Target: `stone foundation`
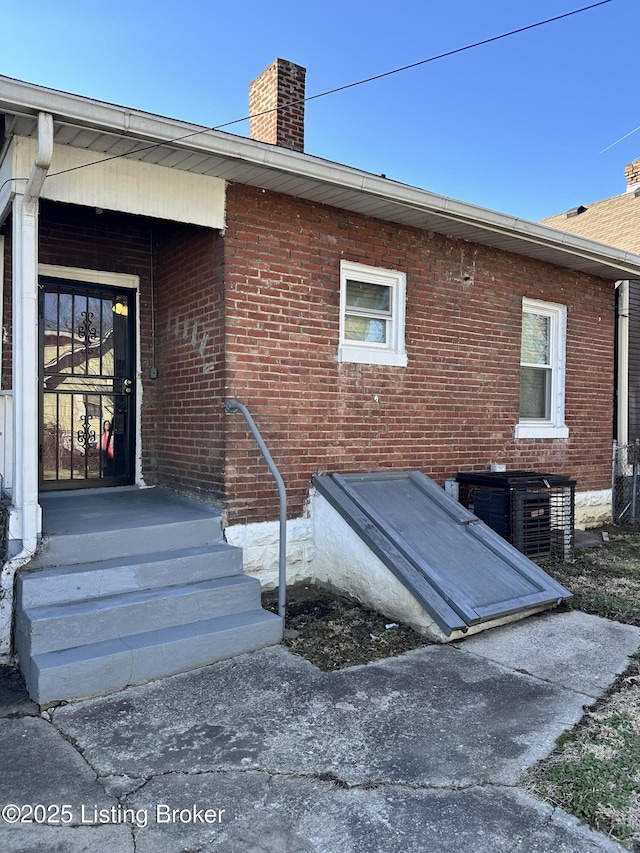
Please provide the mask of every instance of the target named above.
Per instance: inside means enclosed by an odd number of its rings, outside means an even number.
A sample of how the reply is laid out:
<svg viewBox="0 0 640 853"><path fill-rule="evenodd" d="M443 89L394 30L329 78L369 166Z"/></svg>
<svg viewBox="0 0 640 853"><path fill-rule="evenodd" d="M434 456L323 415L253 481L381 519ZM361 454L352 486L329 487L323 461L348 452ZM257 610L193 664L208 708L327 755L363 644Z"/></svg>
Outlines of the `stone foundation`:
<svg viewBox="0 0 640 853"><path fill-rule="evenodd" d="M603 525L612 522L612 489L606 489L597 491L576 492L575 499L575 527L579 529L586 529Z"/></svg>
<svg viewBox="0 0 640 853"><path fill-rule="evenodd" d="M243 554L244 572L258 579L264 589L272 589L278 586L279 564L279 523L271 521L245 525L231 525L224 530L225 539L229 544L242 548ZM287 585L310 579L314 545L310 518L304 517L287 521L286 529L287 541Z"/></svg>

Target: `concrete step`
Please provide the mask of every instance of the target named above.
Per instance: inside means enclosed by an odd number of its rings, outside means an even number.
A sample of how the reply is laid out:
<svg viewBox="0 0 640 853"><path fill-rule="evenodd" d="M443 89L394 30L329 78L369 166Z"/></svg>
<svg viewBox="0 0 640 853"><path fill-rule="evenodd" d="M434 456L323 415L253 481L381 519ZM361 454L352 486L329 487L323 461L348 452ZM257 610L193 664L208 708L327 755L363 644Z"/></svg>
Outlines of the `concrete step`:
<svg viewBox="0 0 640 853"><path fill-rule="evenodd" d="M114 529L95 530L89 536L86 531L72 532L60 532L44 537L36 555L29 565L34 568L75 565L146 554L152 547L154 552L173 550L183 547L202 547L221 540L219 516L212 514L204 517L155 523L135 524Z"/></svg>
<svg viewBox="0 0 640 853"><path fill-rule="evenodd" d="M142 589L149 589L177 584L189 584L211 579L238 575L242 574L242 551L221 540L207 546L192 547L106 560L96 563L79 563L69 566L60 566L25 570L18 576L16 593L18 610L65 602L77 601L105 595L114 595Z"/></svg>
<svg viewBox="0 0 640 853"><path fill-rule="evenodd" d="M278 616L260 609L131 635L69 649L33 655L24 671L30 695L40 705L63 699L72 699L110 693L122 688L207 665L217 661L279 642L282 635L282 621Z"/></svg>
<svg viewBox="0 0 640 853"><path fill-rule="evenodd" d="M242 573L242 550L229 545L222 538L220 512L160 489L103 490L90 494L49 494L41 496L46 535L35 559L17 576L15 648L32 698L42 703L108 693L127 686L200 666L282 640L282 619L260 609L260 582Z"/></svg>
<svg viewBox="0 0 640 853"><path fill-rule="evenodd" d="M198 621L260 608L260 583L254 578L240 575L231 577L143 590L67 603L48 605L18 610L16 622L16 647L21 658L44 652L53 651L109 640L114 638Z"/></svg>

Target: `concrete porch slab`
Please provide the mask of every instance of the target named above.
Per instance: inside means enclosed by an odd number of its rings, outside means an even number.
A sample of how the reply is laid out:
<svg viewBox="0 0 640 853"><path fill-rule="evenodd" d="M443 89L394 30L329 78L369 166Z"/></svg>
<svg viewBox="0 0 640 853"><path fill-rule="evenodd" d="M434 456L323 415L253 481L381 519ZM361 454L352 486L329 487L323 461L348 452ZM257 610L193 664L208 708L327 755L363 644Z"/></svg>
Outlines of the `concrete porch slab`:
<svg viewBox="0 0 640 853"><path fill-rule="evenodd" d="M39 495L39 502L43 511L43 535L79 534L188 521L211 518L220 518L220 511L211 506L189 500L170 491L156 487L143 489L126 488L46 492Z"/></svg>
<svg viewBox="0 0 640 853"><path fill-rule="evenodd" d="M44 493L39 498L43 513L43 537L35 556L29 564L29 569L53 566L63 566L127 556L135 556L154 551L168 550L186 544L196 547L210 544L222 538L221 513L214 507L192 501L167 490L159 488L140 489L133 487L127 488Z"/></svg>

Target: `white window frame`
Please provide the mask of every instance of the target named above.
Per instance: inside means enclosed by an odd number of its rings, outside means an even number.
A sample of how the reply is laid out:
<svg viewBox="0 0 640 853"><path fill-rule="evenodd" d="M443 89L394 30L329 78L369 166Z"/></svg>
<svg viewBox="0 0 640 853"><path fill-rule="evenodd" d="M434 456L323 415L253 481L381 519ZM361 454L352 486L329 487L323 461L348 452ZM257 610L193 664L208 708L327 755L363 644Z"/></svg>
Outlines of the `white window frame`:
<svg viewBox="0 0 640 853"><path fill-rule="evenodd" d="M338 353L338 362L371 364L406 367L408 362L405 346L406 278L406 274L400 271L384 269L347 261L341 261L340 268L340 343ZM388 335L386 343L382 344L346 340L345 331L347 308L346 300L348 280L391 287L390 316L387 322Z"/></svg>
<svg viewBox="0 0 640 853"><path fill-rule="evenodd" d="M549 418L539 419L529 419L521 418L515 429L515 438L568 438L569 430L565 423L566 342L567 308L563 305L526 298L522 299L522 313L533 313L547 317L550 321L550 358L551 382L549 412Z"/></svg>

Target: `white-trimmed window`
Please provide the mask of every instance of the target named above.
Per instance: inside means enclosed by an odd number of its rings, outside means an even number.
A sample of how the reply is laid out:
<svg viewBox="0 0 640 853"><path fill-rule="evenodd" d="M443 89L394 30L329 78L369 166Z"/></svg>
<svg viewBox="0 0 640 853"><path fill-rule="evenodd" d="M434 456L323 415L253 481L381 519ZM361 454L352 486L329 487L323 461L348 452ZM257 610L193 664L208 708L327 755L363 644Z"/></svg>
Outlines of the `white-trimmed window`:
<svg viewBox="0 0 640 853"><path fill-rule="evenodd" d="M406 275L402 272L377 268L342 260L340 274L340 343L338 361L398 366L407 366L407 359L404 337L406 288Z"/></svg>
<svg viewBox="0 0 640 853"><path fill-rule="evenodd" d="M566 316L566 306L524 298L522 305L522 321L520 379L520 416L515 435L516 438L567 438L568 434L564 416L565 380Z"/></svg>

